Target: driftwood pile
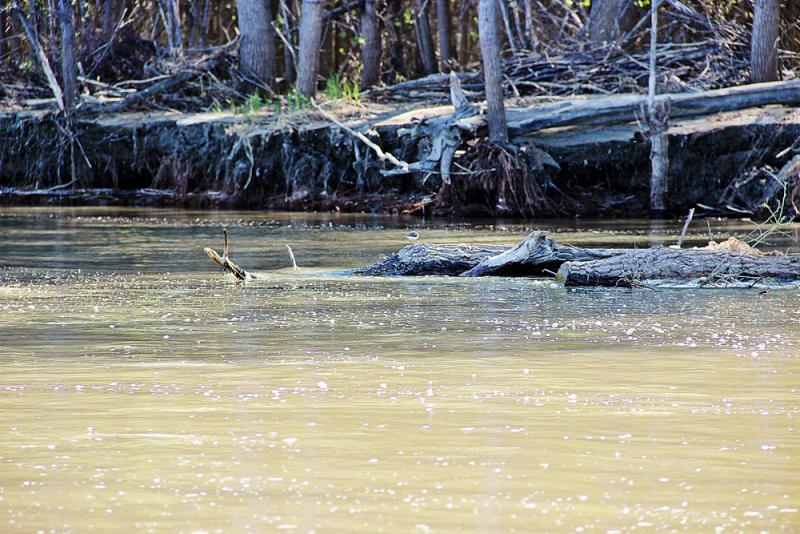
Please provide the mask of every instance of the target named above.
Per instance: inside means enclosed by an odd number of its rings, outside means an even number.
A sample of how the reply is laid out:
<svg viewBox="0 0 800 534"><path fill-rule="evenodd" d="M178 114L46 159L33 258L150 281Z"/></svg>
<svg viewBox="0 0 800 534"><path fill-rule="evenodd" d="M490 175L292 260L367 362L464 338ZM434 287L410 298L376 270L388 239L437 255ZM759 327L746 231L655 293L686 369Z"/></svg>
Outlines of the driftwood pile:
<svg viewBox="0 0 800 534"><path fill-rule="evenodd" d="M642 287L649 288L692 283L701 287L724 288L761 287L800 281L800 254L764 253L735 238L722 243L711 242L707 247L686 249L659 246L645 249L597 249L560 245L548 237L546 232L534 231L513 247L499 245L411 244L374 265L337 274L380 277L405 276L458 276L465 277L504 276L553 278L566 286ZM231 261L228 256L228 236L224 232L224 252L222 256L209 247L203 250L212 260L234 276L238 283L259 278Z"/></svg>

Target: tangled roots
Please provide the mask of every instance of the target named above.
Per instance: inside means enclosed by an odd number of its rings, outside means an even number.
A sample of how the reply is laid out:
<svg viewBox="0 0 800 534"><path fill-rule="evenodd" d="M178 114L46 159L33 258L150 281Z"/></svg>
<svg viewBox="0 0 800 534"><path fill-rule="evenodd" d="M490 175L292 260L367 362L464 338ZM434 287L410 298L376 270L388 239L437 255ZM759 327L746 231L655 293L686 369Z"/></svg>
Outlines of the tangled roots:
<svg viewBox="0 0 800 534"><path fill-rule="evenodd" d="M452 184L442 186L438 196L438 208L453 214L466 211L485 213L492 216L513 215L528 217L557 215L564 212L551 197L553 192L557 192L545 170L542 155L549 158L547 154L533 146L525 147L479 142L469 147L454 168Z"/></svg>

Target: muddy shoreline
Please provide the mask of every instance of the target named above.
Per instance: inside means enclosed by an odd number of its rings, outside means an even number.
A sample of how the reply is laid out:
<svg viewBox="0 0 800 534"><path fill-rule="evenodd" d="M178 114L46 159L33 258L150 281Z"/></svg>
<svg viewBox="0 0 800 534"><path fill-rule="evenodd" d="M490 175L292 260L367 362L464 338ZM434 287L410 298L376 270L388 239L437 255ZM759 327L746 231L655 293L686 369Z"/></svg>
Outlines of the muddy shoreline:
<svg viewBox="0 0 800 534"><path fill-rule="evenodd" d="M113 205L236 208L474 216L519 216L514 206L497 205L499 192L492 183L474 183L456 172L451 185L444 185L438 174L381 174L386 166L363 144L332 123L308 116L242 115L227 113L129 113L81 118L75 122L79 146L78 183L69 183L68 146L56 115L39 111L0 112L0 205ZM670 129L669 213L684 214L689 207L701 204L708 212L731 215L758 208L773 192L767 171L779 169L794 154L785 150L800 138L800 109L771 106L674 121ZM638 217L647 213L650 144L634 123L607 126L550 128L513 140L520 145L533 146L551 159L532 175L538 186L549 198L551 207L534 213L536 217L617 215ZM346 124L406 161L416 161L430 148L405 132L422 118L452 113L450 106L412 110L392 109L346 117Z"/></svg>

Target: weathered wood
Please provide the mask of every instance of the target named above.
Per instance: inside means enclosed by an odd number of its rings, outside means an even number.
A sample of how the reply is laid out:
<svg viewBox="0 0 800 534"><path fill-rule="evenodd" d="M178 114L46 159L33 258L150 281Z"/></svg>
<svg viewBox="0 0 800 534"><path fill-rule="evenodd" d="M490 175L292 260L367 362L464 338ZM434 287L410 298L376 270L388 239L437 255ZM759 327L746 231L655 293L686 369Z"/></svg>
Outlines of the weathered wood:
<svg viewBox="0 0 800 534"><path fill-rule="evenodd" d="M474 267L486 259L506 251L510 247L502 245L444 245L416 244L409 245L377 264L363 268L354 270L351 274L363 276L421 276L428 275L457 276Z"/></svg>
<svg viewBox="0 0 800 534"><path fill-rule="evenodd" d="M518 245L500 254L488 258L459 276L468 277L493 276L551 276L567 261L589 261L607 258L623 254L629 251L624 249L602 249L580 248L567 245L559 245L547 236L546 232L536 231L531 233Z"/></svg>
<svg viewBox="0 0 800 534"><path fill-rule="evenodd" d="M381 60L382 45L377 14L376 0L365 0L360 23L361 35L363 42L361 47L362 67L362 88L368 88L378 84L380 82Z"/></svg>
<svg viewBox="0 0 800 534"><path fill-rule="evenodd" d="M658 11L661 0L651 0L651 26L650 31L651 37L650 48L648 90L647 119L649 129L651 153L650 208L651 215L662 215L665 211L665 202L668 185L669 158L668 149L668 102L656 104L657 75Z"/></svg>
<svg viewBox="0 0 800 534"><path fill-rule="evenodd" d="M635 121L636 115L646 103L647 96L633 95L624 95L611 97L567 100L523 109L514 109L507 112L509 131L512 136L523 135L547 128L574 125L602 125ZM668 104L671 118L710 114L775 104L800 105L800 80L757 84L685 94L663 94L656 97L656 103Z"/></svg>
<svg viewBox="0 0 800 534"><path fill-rule="evenodd" d="M325 2L321 0L303 0L299 33L299 42L297 72L297 91L313 98L316 92L320 50Z"/></svg>
<svg viewBox="0 0 800 534"><path fill-rule="evenodd" d="M778 57L778 46L780 22L780 14L781 4L780 0L755 0L750 58L751 62L751 82L763 82L776 81L780 79L780 67Z"/></svg>
<svg viewBox="0 0 800 534"><path fill-rule="evenodd" d="M239 281L247 281L256 278L255 276L239 266L228 258L228 235L226 230L223 230L224 242L223 255L221 256L213 249L205 246L204 251L209 257L213 261L224 268L234 276Z"/></svg>
<svg viewBox="0 0 800 534"><path fill-rule="evenodd" d="M35 29L29 22L21 10L16 8L11 11L16 14L18 20L23 27L28 38L33 54L43 71L60 110L64 112L65 108L64 96L61 88L58 83L47 58L39 43Z"/></svg>
<svg viewBox="0 0 800 534"><path fill-rule="evenodd" d="M262 0L238 0L236 4L237 14L240 33L239 50L240 70L247 76L272 88L275 80L277 50L275 40L275 30L273 26L273 14L270 2Z"/></svg>
<svg viewBox="0 0 800 534"><path fill-rule="evenodd" d="M489 140L495 143L506 143L508 139L508 132L505 109L502 79L503 75L500 56L501 48L496 29L498 24L498 2L494 0L478 0L478 18L479 34L487 107L486 119L489 127Z"/></svg>
<svg viewBox="0 0 800 534"><path fill-rule="evenodd" d="M800 254L766 255L749 252L730 252L711 249L678 249L659 247L649 249L633 250L621 255L594 261L564 263L558 271L557 280L563 282L565 286L613 286L632 287L660 282L695 281L705 285L720 286L745 282L754 284L760 281L786 280L800 280Z"/></svg>

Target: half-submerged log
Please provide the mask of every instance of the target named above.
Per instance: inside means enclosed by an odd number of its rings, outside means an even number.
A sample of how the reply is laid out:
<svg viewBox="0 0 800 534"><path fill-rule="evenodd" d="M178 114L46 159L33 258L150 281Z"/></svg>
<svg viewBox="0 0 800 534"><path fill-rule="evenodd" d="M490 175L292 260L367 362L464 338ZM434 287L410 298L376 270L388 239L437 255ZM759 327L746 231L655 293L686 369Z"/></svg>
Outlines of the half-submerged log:
<svg viewBox="0 0 800 534"><path fill-rule="evenodd" d="M800 254L768 255L751 250L722 250L718 248L680 249L659 247L648 249L633 250L621 255L595 261L563 263L555 278L566 286L616 286L627 287L648 286L679 281L694 281L704 286L717 287L752 285L763 283L779 282L800 280Z"/></svg>
<svg viewBox="0 0 800 534"><path fill-rule="evenodd" d="M365 276L419 276L430 275L476 277L483 276L553 276L563 263L569 261L590 261L622 254L628 251L621 249L587 249L557 244L542 231L535 231L526 236L516 247L501 245L431 245L427 244L409 245L377 264L353 271L353 274Z"/></svg>
<svg viewBox="0 0 800 534"><path fill-rule="evenodd" d="M502 245L458 245L415 244L406 246L398 252L389 256L382 262L366 267L352 271L351 274L363 276L422 276L429 275L456 276L476 266L483 261L505 251L510 247Z"/></svg>
<svg viewBox="0 0 800 534"><path fill-rule="evenodd" d="M460 275L466 277L493 276L542 276L553 275L566 261L589 261L607 258L620 255L628 251L621 249L598 249L580 248L567 245L560 245L548 237L546 232L536 231L529 234L523 241L513 248L495 256L489 257L471 269Z"/></svg>

